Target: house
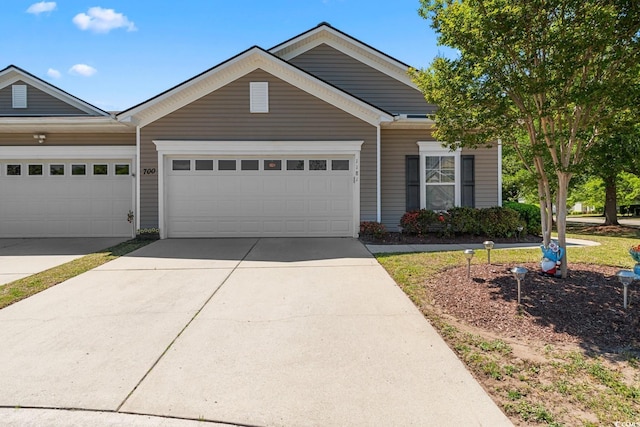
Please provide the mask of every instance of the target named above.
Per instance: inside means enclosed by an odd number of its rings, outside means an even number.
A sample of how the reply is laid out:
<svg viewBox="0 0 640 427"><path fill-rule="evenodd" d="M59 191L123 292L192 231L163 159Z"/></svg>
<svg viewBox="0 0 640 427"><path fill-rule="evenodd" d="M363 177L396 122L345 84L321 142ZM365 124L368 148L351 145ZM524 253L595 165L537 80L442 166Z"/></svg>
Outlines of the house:
<svg viewBox="0 0 640 427"><path fill-rule="evenodd" d="M417 208L444 209L453 206L491 207L501 204L501 147L449 151L432 137L434 123L426 116L437 109L426 101L407 74L409 66L324 23L268 50L256 46L142 103L119 113L108 113L65 92L13 65L0 72L0 237L81 236L133 236L136 229L159 228L161 237L358 236L360 221L380 221L393 231L406 211Z"/></svg>

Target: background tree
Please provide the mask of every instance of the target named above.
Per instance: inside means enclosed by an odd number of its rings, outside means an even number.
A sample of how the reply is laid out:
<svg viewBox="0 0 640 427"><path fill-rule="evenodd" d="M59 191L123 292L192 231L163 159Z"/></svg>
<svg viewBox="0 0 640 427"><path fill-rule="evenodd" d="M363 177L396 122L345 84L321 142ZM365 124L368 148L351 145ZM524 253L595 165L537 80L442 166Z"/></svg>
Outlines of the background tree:
<svg viewBox="0 0 640 427"><path fill-rule="evenodd" d="M438 33L438 43L458 50L459 54L455 59L437 57L428 69L415 72L414 78L428 100L438 105L439 109L435 116L437 129L435 136L453 146L477 147L499 139L506 145L512 145L519 156L525 147L532 152L533 168L537 176L544 245L550 242L553 221L552 176L556 178L557 231L560 245L566 247L566 208L568 188L571 177L595 142L600 128L605 126L615 113L630 106L638 89L635 78L640 60L638 32L640 28L640 3L636 0L421 0L420 15L431 20L431 25ZM567 262L562 265L562 276L567 277ZM551 160L551 169L545 164L545 155Z"/></svg>

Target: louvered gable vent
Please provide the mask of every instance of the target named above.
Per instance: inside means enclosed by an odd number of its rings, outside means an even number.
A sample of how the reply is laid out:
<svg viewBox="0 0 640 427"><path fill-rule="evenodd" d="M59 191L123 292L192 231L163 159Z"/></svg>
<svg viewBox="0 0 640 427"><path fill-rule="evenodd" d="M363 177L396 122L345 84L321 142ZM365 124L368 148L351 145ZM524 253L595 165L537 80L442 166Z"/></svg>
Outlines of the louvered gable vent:
<svg viewBox="0 0 640 427"><path fill-rule="evenodd" d="M268 82L250 82L250 113L269 113L269 103Z"/></svg>
<svg viewBox="0 0 640 427"><path fill-rule="evenodd" d="M27 85L12 85L12 105L14 109L23 108L27 108Z"/></svg>

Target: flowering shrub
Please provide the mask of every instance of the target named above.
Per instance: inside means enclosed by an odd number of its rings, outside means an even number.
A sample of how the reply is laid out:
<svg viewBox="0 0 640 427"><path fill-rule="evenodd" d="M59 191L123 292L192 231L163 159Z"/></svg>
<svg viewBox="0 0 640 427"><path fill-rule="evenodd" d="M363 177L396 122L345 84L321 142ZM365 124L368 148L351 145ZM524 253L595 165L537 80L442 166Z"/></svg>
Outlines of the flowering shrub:
<svg viewBox="0 0 640 427"><path fill-rule="evenodd" d="M422 210L411 211L404 214L400 221L400 225L402 228L403 233L421 235L425 234L429 231L429 227L437 222L442 222L438 220L438 215L433 211L425 209L420 209ZM443 216L443 221L445 220Z"/></svg>
<svg viewBox="0 0 640 427"><path fill-rule="evenodd" d="M360 236L372 236L379 239L384 237L388 233L384 225L378 222L374 221L362 221L360 224Z"/></svg>

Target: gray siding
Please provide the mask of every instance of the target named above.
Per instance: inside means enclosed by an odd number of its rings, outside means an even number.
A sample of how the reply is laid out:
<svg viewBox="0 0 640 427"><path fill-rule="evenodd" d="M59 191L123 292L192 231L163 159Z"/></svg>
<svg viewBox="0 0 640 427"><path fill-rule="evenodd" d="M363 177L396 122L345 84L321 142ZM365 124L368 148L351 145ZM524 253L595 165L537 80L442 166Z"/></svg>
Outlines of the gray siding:
<svg viewBox="0 0 640 427"><path fill-rule="evenodd" d="M422 93L391 77L325 44L322 44L296 57L292 58L289 62L322 79L353 95L362 99L392 114L425 114L434 112L436 107L426 102Z"/></svg>
<svg viewBox="0 0 640 427"><path fill-rule="evenodd" d="M406 155L419 155L419 148L416 142L434 140L430 130L408 129L382 129L381 156L382 156L381 177L382 223L390 230L396 230L401 217L406 211L406 190L405 159ZM489 149L481 148L474 150L463 149L462 155L473 155L475 159L475 207L479 208L496 206L498 202L497 153L497 146Z"/></svg>
<svg viewBox="0 0 640 427"><path fill-rule="evenodd" d="M141 129L141 169L157 168L157 152L152 140L265 140L299 141L304 140L364 140L361 153L361 219L366 220L375 220L376 206L376 128L261 70L257 70L148 125ZM141 174L141 204L140 209L141 227L158 227L158 176ZM249 85L250 81L269 81L269 114L250 114L249 109Z"/></svg>
<svg viewBox="0 0 640 427"><path fill-rule="evenodd" d="M27 108L15 109L12 106L12 84L0 90L0 116L57 116L61 115L68 116L87 116L88 114L70 105L65 102L21 81L18 81L13 84L22 85L27 85Z"/></svg>
<svg viewBox="0 0 640 427"><path fill-rule="evenodd" d="M85 133L75 134L46 132L47 136L44 146L69 146L78 145L82 146L91 145L101 146L116 145L136 145L135 133L124 134L116 133L101 133L97 134ZM33 137L33 133L23 134L25 133L5 134L0 133L0 146L36 146L40 145Z"/></svg>

